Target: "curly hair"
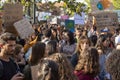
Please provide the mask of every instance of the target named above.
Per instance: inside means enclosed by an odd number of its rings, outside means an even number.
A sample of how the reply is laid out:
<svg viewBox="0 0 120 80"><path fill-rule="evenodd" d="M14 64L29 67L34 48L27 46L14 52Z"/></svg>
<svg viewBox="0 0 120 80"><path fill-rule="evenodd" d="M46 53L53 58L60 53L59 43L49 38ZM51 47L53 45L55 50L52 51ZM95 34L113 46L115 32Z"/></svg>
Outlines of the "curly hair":
<svg viewBox="0 0 120 80"><path fill-rule="evenodd" d="M79 60L78 63L75 68L76 72L77 71L83 70L85 74L89 74L93 76L94 78L97 74L98 76L99 70L99 56L98 52L96 48L91 48L86 51L82 52L83 53L79 56Z"/></svg>
<svg viewBox="0 0 120 80"><path fill-rule="evenodd" d="M120 80L120 50L113 50L112 52L108 57L106 61L106 69L112 76L112 80Z"/></svg>
<svg viewBox="0 0 120 80"><path fill-rule="evenodd" d="M69 61L68 61L66 56L65 56L61 53L56 53L52 55L47 58L54 61L58 64L59 68L58 69L59 79L60 80L77 80L74 74L73 73L73 69Z"/></svg>

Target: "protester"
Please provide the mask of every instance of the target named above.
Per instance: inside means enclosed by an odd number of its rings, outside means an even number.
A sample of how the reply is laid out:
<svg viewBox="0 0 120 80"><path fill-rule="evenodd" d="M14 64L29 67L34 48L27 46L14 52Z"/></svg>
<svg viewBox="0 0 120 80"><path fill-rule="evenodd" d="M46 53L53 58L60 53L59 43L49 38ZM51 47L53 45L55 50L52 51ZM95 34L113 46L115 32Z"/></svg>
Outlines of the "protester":
<svg viewBox="0 0 120 80"><path fill-rule="evenodd" d="M24 56L23 46L19 44L16 44L15 47L14 56L13 54L13 59L16 61L20 68L21 72L23 72L24 67L26 64L26 62Z"/></svg>
<svg viewBox="0 0 120 80"><path fill-rule="evenodd" d="M62 51L59 51L67 55L68 58L70 59L73 54L74 53L76 49L76 45L74 37L74 34L70 31L68 31L64 33L65 37L65 44L60 47L62 48L60 50Z"/></svg>
<svg viewBox="0 0 120 80"><path fill-rule="evenodd" d="M56 76L54 75L50 75L48 74L43 77L45 77L49 76L52 77L55 76L56 78L58 80L77 80L76 76L73 74L73 69L71 65L66 56L62 53L57 53L53 54L43 59L45 60L49 60L54 61L57 65L53 67L49 67L51 66L48 67L52 69L51 70L55 69L53 68L56 67L55 70L58 70L56 74ZM39 73L39 76L42 76L44 74L47 72L49 72L50 69L45 69L48 71L44 71L42 72L40 71L38 72L42 74L40 75ZM44 67L41 66L40 70L43 70L45 67L46 66L48 65L45 65ZM55 71L50 71L51 74L55 73L53 72ZM58 64L58 68L57 66ZM40 77L39 79L41 79ZM50 80L52 80L51 78ZM56 69L57 68L59 69Z"/></svg>
<svg viewBox="0 0 120 80"><path fill-rule="evenodd" d="M106 79L110 79L110 78L108 75L107 77L108 73L105 68L105 64L107 56L111 53L112 49L108 47L110 42L109 43L109 39L108 36L104 35L101 35L98 40L96 46L97 50L98 48L99 58L100 68L100 72L99 76L100 80L104 80L106 77Z"/></svg>
<svg viewBox="0 0 120 80"><path fill-rule="evenodd" d="M10 58L14 55L14 51L16 43L16 38L13 34L9 33L3 33L0 37L1 50L0 55L0 64L1 62L0 67L0 80L23 80L24 76L21 72L20 74L20 70L19 67L16 62L12 59Z"/></svg>
<svg viewBox="0 0 120 80"><path fill-rule="evenodd" d="M108 57L106 61L106 70L111 74L112 78L112 80L120 80L120 50L113 50L112 52Z"/></svg>
<svg viewBox="0 0 120 80"><path fill-rule="evenodd" d="M36 77L35 73L34 75L32 75L33 71L32 73L33 70L31 68L37 65L42 58L43 58L45 54L45 50L46 46L44 43L38 42L32 46L32 52L29 58L28 66L27 64L24 70L24 76L25 74L24 80L33 80L35 78L36 79L35 75ZM34 68L34 70L35 70L35 69ZM37 73L36 72L36 74L37 74ZM33 77L34 77L34 78L33 79Z"/></svg>
<svg viewBox="0 0 120 80"><path fill-rule="evenodd" d="M71 59L71 64L72 62L73 67L75 67L78 61L80 55L82 51L87 50L90 45L91 45L90 41L87 36L81 36L77 45L76 50Z"/></svg>
<svg viewBox="0 0 120 80"><path fill-rule="evenodd" d="M82 52L80 58L79 56L79 60L75 68L75 72L74 72L77 76L79 79L80 80L100 80L97 78L99 71L99 57L97 49L93 48L91 48L86 51L84 51Z"/></svg>

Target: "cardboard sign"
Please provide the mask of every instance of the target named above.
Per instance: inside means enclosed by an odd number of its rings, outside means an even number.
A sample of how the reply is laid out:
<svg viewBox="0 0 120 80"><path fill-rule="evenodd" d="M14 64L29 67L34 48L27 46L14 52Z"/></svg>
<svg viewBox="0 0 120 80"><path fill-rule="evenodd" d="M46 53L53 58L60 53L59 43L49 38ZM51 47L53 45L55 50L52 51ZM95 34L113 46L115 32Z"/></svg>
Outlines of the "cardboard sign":
<svg viewBox="0 0 120 80"><path fill-rule="evenodd" d="M33 30L32 26L27 19L23 19L15 23L14 24L15 28L17 31L19 35L22 39L28 38L30 35L34 33L34 28Z"/></svg>
<svg viewBox="0 0 120 80"><path fill-rule="evenodd" d="M75 23L74 25L74 20L65 20L65 27L71 31L74 32L74 27Z"/></svg>
<svg viewBox="0 0 120 80"><path fill-rule="evenodd" d="M101 11L103 12L99 12L93 13L93 17L94 15L96 19L96 26L99 27L113 26L116 26L118 22L118 18L117 13L113 12L105 11Z"/></svg>
<svg viewBox="0 0 120 80"><path fill-rule="evenodd" d="M79 24L84 25L85 23L85 13L82 13L81 17L79 14L75 14L74 16L75 24Z"/></svg>
<svg viewBox="0 0 120 80"><path fill-rule="evenodd" d="M10 3L6 3L5 5L4 3L4 11L3 16L4 24L4 28L9 32L15 32L15 29L13 25L15 22L21 20L23 16L23 9L22 5L17 3L15 4Z"/></svg>

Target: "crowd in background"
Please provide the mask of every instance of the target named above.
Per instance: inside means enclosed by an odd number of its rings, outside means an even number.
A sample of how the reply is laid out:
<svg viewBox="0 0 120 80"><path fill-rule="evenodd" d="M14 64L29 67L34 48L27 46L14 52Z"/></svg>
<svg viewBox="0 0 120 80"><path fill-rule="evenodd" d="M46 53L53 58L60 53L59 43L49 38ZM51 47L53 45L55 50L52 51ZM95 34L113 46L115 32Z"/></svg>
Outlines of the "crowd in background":
<svg viewBox="0 0 120 80"><path fill-rule="evenodd" d="M96 26L86 26L82 27L78 25L75 26L75 32L71 32L70 30L66 29L66 27L58 25L52 25L45 23L47 24L37 25L33 25L33 27L35 31L28 39L22 39L18 36L13 35L12 33L6 32L2 33L0 36L0 80L120 80L120 32L120 28L114 28L111 32L111 29L105 28L100 31L98 31Z"/></svg>

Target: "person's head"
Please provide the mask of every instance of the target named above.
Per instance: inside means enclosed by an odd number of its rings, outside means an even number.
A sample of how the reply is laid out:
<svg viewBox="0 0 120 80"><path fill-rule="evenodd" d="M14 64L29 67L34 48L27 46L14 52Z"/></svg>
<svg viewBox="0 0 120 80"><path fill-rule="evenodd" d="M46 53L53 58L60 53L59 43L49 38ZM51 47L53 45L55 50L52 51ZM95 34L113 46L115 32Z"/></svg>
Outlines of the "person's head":
<svg viewBox="0 0 120 80"><path fill-rule="evenodd" d="M73 32L69 31L68 31L64 33L66 41L68 41L70 45L75 43L74 35Z"/></svg>
<svg viewBox="0 0 120 80"><path fill-rule="evenodd" d="M76 80L76 78L73 73L73 69L72 66L68 60L66 56L61 53L57 53L53 54L47 58L50 60L52 60L58 64L58 69L59 79L57 80Z"/></svg>
<svg viewBox="0 0 120 80"><path fill-rule="evenodd" d="M80 52L85 50L88 49L88 48L91 44L89 38L86 36L81 36L79 39L77 46L76 52Z"/></svg>
<svg viewBox="0 0 120 80"><path fill-rule="evenodd" d="M48 57L50 55L57 52L57 41L53 40L52 40L48 42L46 46L46 53Z"/></svg>
<svg viewBox="0 0 120 80"><path fill-rule="evenodd" d="M41 60L39 64L38 65L38 80L59 80L58 70L58 66L57 63L51 60Z"/></svg>
<svg viewBox="0 0 120 80"><path fill-rule="evenodd" d="M22 45L18 44L16 44L15 47L14 56L12 56L18 60L20 59L24 52L23 53L23 49Z"/></svg>
<svg viewBox="0 0 120 80"><path fill-rule="evenodd" d="M52 28L51 31L52 34L55 38L57 35L57 29L56 28Z"/></svg>
<svg viewBox="0 0 120 80"><path fill-rule="evenodd" d="M111 75L112 77L112 80L120 80L120 50L113 50L112 52L108 57L106 61L106 67L107 73L108 71Z"/></svg>
<svg viewBox="0 0 120 80"><path fill-rule="evenodd" d="M82 33L82 29L80 28L76 28L75 31L76 36L79 36L80 37Z"/></svg>
<svg viewBox="0 0 120 80"><path fill-rule="evenodd" d="M0 37L0 42L1 48L1 52L5 54L3 55L13 55L16 43L16 36L11 33L5 32L7 33L3 33Z"/></svg>
<svg viewBox="0 0 120 80"><path fill-rule="evenodd" d="M50 38L51 36L51 31L52 30L48 29L44 32L45 37Z"/></svg>
<svg viewBox="0 0 120 80"><path fill-rule="evenodd" d="M96 46L97 50L98 48L102 50L103 53L105 53L105 49L108 47L110 42L108 37L105 35L101 35L98 40Z"/></svg>
<svg viewBox="0 0 120 80"><path fill-rule="evenodd" d="M83 30L82 35L83 36L87 36L87 30Z"/></svg>
<svg viewBox="0 0 120 80"><path fill-rule="evenodd" d="M37 64L40 60L40 59L44 57L45 53L45 49L46 47L45 43L38 42L36 43L32 46L32 52L30 58L30 60L29 60L32 65Z"/></svg>
<svg viewBox="0 0 120 80"><path fill-rule="evenodd" d="M82 71L80 70L84 71L85 74L89 74L95 77L99 72L99 57L98 52L96 48L89 48L89 49L81 53L83 54L79 56L79 60L77 66L76 65L75 70L80 71Z"/></svg>

